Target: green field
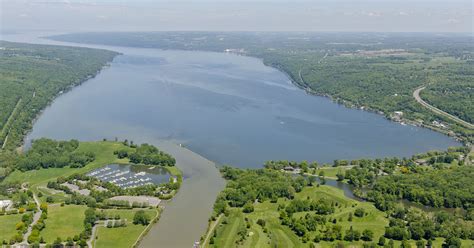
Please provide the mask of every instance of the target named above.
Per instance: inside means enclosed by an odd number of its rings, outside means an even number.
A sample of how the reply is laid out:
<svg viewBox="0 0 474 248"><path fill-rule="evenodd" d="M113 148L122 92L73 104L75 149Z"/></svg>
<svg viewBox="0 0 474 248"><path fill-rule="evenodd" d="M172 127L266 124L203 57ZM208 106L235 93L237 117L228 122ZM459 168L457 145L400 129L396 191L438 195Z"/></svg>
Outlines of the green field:
<svg viewBox="0 0 474 248"><path fill-rule="evenodd" d="M12 173L3 181L4 183L15 182L27 182L32 190L37 191L37 187L40 186L44 187L48 181L51 181L61 176L66 177L75 173L85 173L89 171L111 163L125 163L128 161L119 159L112 153L115 151L121 149L126 149L127 147L121 143L117 142L102 141L100 142L81 142L76 152L92 152L96 156L94 161L81 168L53 168L34 170L23 172L17 170Z"/></svg>
<svg viewBox="0 0 474 248"><path fill-rule="evenodd" d="M4 240L8 241L11 238L17 233L15 226L17 223L21 221L22 214L15 214L13 215L0 215L0 243Z"/></svg>
<svg viewBox="0 0 474 248"><path fill-rule="evenodd" d="M235 247L237 238L239 238L238 231L246 226L245 218L249 219L250 226L247 237L243 243L237 247L307 247L310 243L304 244L298 236L288 227L280 224L278 205L287 203L289 200L279 199L278 203L271 203L268 201L254 204L255 209L253 213L245 214L238 208L233 208L229 216L224 218L229 223L224 225L222 220L217 229L217 237L214 244L208 247ZM297 194L295 198L304 199L308 198L315 199L326 198L338 203L341 208L336 208L336 212L330 216L339 220L338 224L342 226L343 230L347 230L351 226L356 230L371 229L374 233L374 237L378 237L384 234L384 228L388 223L384 213L378 210L370 203L353 200L344 196L343 191L330 186L324 186L316 187L316 186L304 188L303 191ZM355 209L360 207L364 208L368 214L361 218L354 217L352 223L347 220L350 212L354 212ZM263 219L266 223L267 233L265 233L262 227L256 223L258 219ZM321 247L332 247L333 243L321 241L320 243ZM306 212L295 213L296 218L306 215ZM351 243L362 246L362 241L358 242Z"/></svg>
<svg viewBox="0 0 474 248"><path fill-rule="evenodd" d="M43 237L46 242L51 243L59 236L63 241L69 237L73 237L80 234L84 230L84 226L83 222L84 218L84 212L87 208L86 206L72 205L66 205L62 207L59 205L50 205L48 208L48 217L45 221L46 227L42 230L40 235Z"/></svg>
<svg viewBox="0 0 474 248"><path fill-rule="evenodd" d="M319 173L323 171L326 178L335 179L337 179L337 173L340 171L344 173L347 170L351 168L351 166L340 166L338 167L322 167L318 168L315 172L315 175L319 175Z"/></svg>
<svg viewBox="0 0 474 248"><path fill-rule="evenodd" d="M280 198L276 204L269 201L254 204L254 212L248 214L242 213L241 208L231 208L230 212L228 216L222 216L216 228L216 236L214 239L214 244L205 244L204 247L308 247L311 242L303 243L301 238L299 237L287 226L282 225L279 218L278 205L290 201ZM338 203L335 213L330 215L330 219L335 218L338 220L337 224L341 225L343 230L347 230L351 226L356 230L362 231L366 229L372 230L374 234L374 242L377 242L378 238L384 234L385 228L388 224L388 220L385 213L375 208L372 203L356 201L345 196L342 190L329 186L324 185L316 188L316 186L304 188L303 191L297 194L296 198L303 199L309 198L314 199L326 198ZM365 241L337 241L331 242L322 241L313 244L317 247L328 248L340 243L345 245L345 247L362 247ZM354 217L352 222L348 221L349 213L360 207L364 208L367 214L363 217ZM247 230L246 239L242 242L236 243L240 239L239 230L246 229L246 223L245 218L249 220L250 226ZM255 222L259 219L265 220L266 224L267 233L265 233L263 228ZM472 240L462 240L462 247L472 247L473 243ZM433 242L434 247L440 247L444 240L439 238ZM305 216L306 212L301 212L293 214L296 218ZM411 247L416 247L414 239L410 241ZM396 248L400 245L400 241L395 241Z"/></svg>
<svg viewBox="0 0 474 248"><path fill-rule="evenodd" d="M146 227L142 225L136 225L132 224L134 213L139 210L133 209L135 210L105 210L108 214L113 215L119 214L122 219L127 219L127 227L112 228L108 228L101 224L97 230L95 243L94 247L101 248L126 248L130 247L134 244ZM148 215L153 218L158 214L157 210L145 210Z"/></svg>

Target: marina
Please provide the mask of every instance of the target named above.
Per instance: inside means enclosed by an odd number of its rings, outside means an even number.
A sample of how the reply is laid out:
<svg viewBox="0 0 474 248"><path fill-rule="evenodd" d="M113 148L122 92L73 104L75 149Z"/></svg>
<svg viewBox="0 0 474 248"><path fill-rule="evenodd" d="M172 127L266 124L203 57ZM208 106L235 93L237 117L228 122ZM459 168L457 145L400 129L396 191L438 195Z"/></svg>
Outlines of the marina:
<svg viewBox="0 0 474 248"><path fill-rule="evenodd" d="M92 171L85 175L96 178L102 181L109 182L114 184L124 189L147 185L150 184L155 184L157 185L168 182L170 180L170 176L167 171L163 168L155 166L152 167L141 165L112 164L111 164Z"/></svg>

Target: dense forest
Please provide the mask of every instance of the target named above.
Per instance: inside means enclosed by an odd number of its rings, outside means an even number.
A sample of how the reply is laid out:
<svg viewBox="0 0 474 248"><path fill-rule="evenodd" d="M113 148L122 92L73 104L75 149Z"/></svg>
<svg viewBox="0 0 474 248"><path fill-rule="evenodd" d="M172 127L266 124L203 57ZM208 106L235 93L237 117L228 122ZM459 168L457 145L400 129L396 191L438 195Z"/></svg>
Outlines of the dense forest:
<svg viewBox="0 0 474 248"><path fill-rule="evenodd" d="M22 144L24 135L31 129L34 118L59 94L97 74L100 69L114 58L118 54L110 51L84 48L53 46L25 44L0 41L0 149L5 150L11 150Z"/></svg>
<svg viewBox="0 0 474 248"><path fill-rule="evenodd" d="M88 33L60 35L51 38L66 41L170 49L224 51L262 58L265 64L275 67L286 72L294 82L310 93L327 96L344 105L379 112L388 118L430 127L442 132L457 136L472 143L474 136L474 131L459 125L444 117L435 114L419 105L411 95L418 86L428 85L427 89L422 91L422 95L430 103L445 111L471 122L474 118L471 106L474 105L472 97L472 89L474 85L473 62L474 47L470 36L452 35L448 36L431 34L375 33L370 34L358 33L255 33L251 32L229 33L205 32L153 32L151 33ZM395 111L403 112L402 116L394 116Z"/></svg>
<svg viewBox="0 0 474 248"><path fill-rule="evenodd" d="M470 166L460 166L460 167L437 170L432 170L425 172L385 176L378 179L372 189L368 194L368 198L379 205L386 200L381 198L387 198L404 199L422 204L427 206L453 208L460 208L469 209L474 207L474 184L471 182L474 177L474 167Z"/></svg>
<svg viewBox="0 0 474 248"><path fill-rule="evenodd" d="M130 146L135 148L134 151L124 150L115 151L114 153L120 158L128 158L131 163L138 164L152 165L169 166L175 166L176 162L175 158L168 154L159 150L159 149L152 145L146 144L139 145L135 145L131 144Z"/></svg>

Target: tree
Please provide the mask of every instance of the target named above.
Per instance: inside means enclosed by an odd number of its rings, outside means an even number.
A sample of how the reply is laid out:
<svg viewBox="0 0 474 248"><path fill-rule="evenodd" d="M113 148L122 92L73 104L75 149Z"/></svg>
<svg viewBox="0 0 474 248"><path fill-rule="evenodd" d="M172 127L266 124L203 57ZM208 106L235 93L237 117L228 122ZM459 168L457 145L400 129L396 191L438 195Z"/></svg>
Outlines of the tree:
<svg viewBox="0 0 474 248"><path fill-rule="evenodd" d="M405 240L402 240L400 248L411 248L411 246L408 241L404 239Z"/></svg>
<svg viewBox="0 0 474 248"><path fill-rule="evenodd" d="M150 217L146 214L144 210L140 210L136 212L133 219L133 224L137 225L139 224L144 225L148 225L150 221Z"/></svg>
<svg viewBox="0 0 474 248"><path fill-rule="evenodd" d="M343 170L339 170L336 175L337 179L337 181L343 181L345 178L345 176L343 172L341 171Z"/></svg>
<svg viewBox="0 0 474 248"><path fill-rule="evenodd" d="M363 217L365 214L365 210L362 208L357 208L354 213L355 216L359 217Z"/></svg>
<svg viewBox="0 0 474 248"><path fill-rule="evenodd" d="M254 211L254 207L252 203L253 202L248 201L243 207L243 212L246 213L250 213Z"/></svg>
<svg viewBox="0 0 474 248"><path fill-rule="evenodd" d="M453 236L449 236L451 237L446 238L442 246L444 248L457 248L461 247L461 240L458 238Z"/></svg>
<svg viewBox="0 0 474 248"><path fill-rule="evenodd" d="M391 238L388 244L388 245L390 248L394 248L394 242Z"/></svg>
<svg viewBox="0 0 474 248"><path fill-rule="evenodd" d="M379 238L378 245L380 246L384 246L385 244L385 238L386 237L382 236Z"/></svg>
<svg viewBox="0 0 474 248"><path fill-rule="evenodd" d="M365 241L372 241L373 239L373 235L374 235L372 230L368 229L365 229L362 233L361 239Z"/></svg>
<svg viewBox="0 0 474 248"><path fill-rule="evenodd" d="M60 237L57 237L57 238L53 243L52 247L55 248L62 248L63 246L62 241Z"/></svg>
<svg viewBox="0 0 474 248"><path fill-rule="evenodd" d="M417 240L416 243L417 248L425 248L425 242L422 240Z"/></svg>
<svg viewBox="0 0 474 248"><path fill-rule="evenodd" d="M97 216L95 210L92 208L88 208L87 210L86 208L85 215L84 223L85 225L90 224L92 226L94 226L97 219Z"/></svg>

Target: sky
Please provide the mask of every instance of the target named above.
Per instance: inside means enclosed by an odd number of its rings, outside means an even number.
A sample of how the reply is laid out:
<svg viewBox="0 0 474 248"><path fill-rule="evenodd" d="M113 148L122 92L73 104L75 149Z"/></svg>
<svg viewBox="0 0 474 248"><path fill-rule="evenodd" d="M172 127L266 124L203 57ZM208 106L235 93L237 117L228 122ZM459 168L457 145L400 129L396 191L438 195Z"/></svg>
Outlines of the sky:
<svg viewBox="0 0 474 248"><path fill-rule="evenodd" d="M95 31L307 31L382 32L465 32L472 34L474 22L473 1L467 0L302 0L145 0L0 0L0 29L4 31L25 30L70 31L78 32Z"/></svg>

